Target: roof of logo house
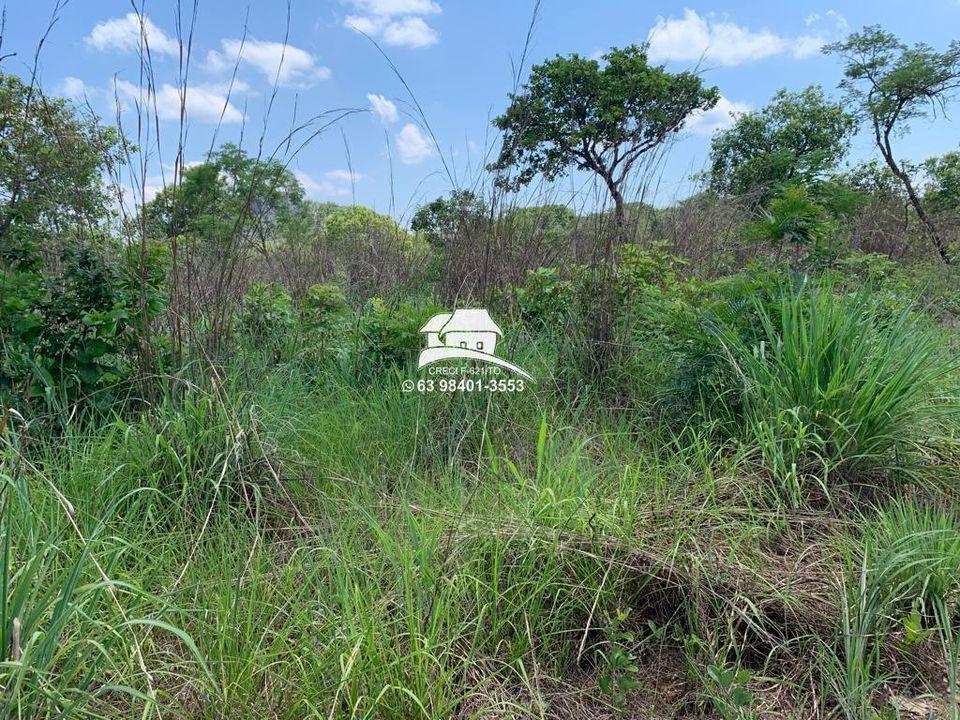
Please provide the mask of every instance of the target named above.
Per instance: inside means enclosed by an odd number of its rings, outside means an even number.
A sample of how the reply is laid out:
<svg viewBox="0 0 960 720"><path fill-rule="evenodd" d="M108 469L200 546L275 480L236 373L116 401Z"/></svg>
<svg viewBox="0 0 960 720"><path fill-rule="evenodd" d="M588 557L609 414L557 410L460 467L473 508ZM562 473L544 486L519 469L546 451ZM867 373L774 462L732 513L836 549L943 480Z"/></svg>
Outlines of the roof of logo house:
<svg viewBox="0 0 960 720"><path fill-rule="evenodd" d="M419 354L418 369L442 360L455 359L476 360L493 364L503 367L530 379L529 375L517 366L494 355L497 339L503 335L502 330L492 319L486 309L478 308L456 309L453 313L440 313L432 317L420 330L426 337L427 347Z"/></svg>

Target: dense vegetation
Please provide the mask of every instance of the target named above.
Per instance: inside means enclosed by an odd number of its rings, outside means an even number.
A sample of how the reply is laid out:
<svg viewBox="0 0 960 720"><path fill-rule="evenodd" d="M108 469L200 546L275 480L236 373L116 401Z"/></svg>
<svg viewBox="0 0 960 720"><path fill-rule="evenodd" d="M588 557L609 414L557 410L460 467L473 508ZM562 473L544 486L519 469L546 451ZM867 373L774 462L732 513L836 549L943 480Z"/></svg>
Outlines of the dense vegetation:
<svg viewBox="0 0 960 720"><path fill-rule="evenodd" d="M580 717L853 718L960 717L960 494L960 270L960 150L913 167L897 159L889 144L899 123L949 99L960 75L960 49L911 48L870 27L831 49L848 62L843 87L865 103L835 102L820 88L781 93L716 136L700 192L670 207L628 201L631 184L693 111L711 108L718 95L695 75L649 66L644 48L613 49L601 62L572 56L539 64L496 123L506 136L487 183L454 191L417 209L409 229L369 208L312 203L283 160L225 144L133 211L112 198L107 178L135 151L119 131L8 73L0 76L0 399L0 574L0 716L22 718L450 718ZM483 305L504 329L503 353L537 379L521 393L405 393L426 319L439 310ZM519 207L507 190L574 169L598 174L614 206L585 215L551 202ZM847 163L850 139L863 124L877 137L882 162Z"/></svg>

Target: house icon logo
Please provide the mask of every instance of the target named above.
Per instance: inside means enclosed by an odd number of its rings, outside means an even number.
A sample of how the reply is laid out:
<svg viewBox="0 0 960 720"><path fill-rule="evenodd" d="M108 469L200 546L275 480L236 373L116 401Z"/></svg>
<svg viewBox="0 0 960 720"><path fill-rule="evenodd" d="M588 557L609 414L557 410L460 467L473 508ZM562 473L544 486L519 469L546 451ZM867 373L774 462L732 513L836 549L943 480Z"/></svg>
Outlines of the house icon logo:
<svg viewBox="0 0 960 720"><path fill-rule="evenodd" d="M432 317L420 330L426 337L426 346L419 356L417 370L442 360L456 359L475 360L503 367L531 381L530 375L517 366L501 358L497 357L494 353L498 340L502 335L501 329L492 319L486 309L478 308L456 309L453 313L440 313Z"/></svg>

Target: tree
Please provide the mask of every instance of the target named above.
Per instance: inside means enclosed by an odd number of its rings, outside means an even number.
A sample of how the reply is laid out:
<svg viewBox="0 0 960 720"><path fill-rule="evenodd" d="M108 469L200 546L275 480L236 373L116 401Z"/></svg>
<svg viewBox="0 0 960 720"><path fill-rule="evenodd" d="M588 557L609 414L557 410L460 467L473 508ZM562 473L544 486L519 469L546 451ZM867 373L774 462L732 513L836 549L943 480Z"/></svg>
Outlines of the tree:
<svg viewBox="0 0 960 720"><path fill-rule="evenodd" d="M722 194L737 195L755 194L762 204L780 186L792 183L807 184L821 178L836 166L846 153L856 126L855 118L844 110L840 104L827 101L820 86L811 86L800 92L779 91L768 105L761 110L740 115L732 127L717 133L712 140L710 178L711 188Z"/></svg>
<svg viewBox="0 0 960 720"><path fill-rule="evenodd" d="M483 226L486 221L486 207L482 199L470 190L454 190L448 198L440 197L425 205L418 207L412 219L411 228L414 232L422 233L430 244L442 250L448 249L452 240L461 232Z"/></svg>
<svg viewBox="0 0 960 720"><path fill-rule="evenodd" d="M928 159L924 164L928 180L924 195L924 200L933 212L960 211L960 151L951 151L940 157Z"/></svg>
<svg viewBox="0 0 960 720"><path fill-rule="evenodd" d="M408 233L391 217L360 206L351 206L338 209L325 218L319 240L328 262L351 290L362 296L368 296L385 292L407 277L409 267L424 262L426 243Z"/></svg>
<svg viewBox="0 0 960 720"><path fill-rule="evenodd" d="M615 205L615 220L619 229L625 222L624 187L636 162L678 132L693 111L711 109L720 98L716 87L706 88L696 74L688 72L674 74L649 64L645 47L631 46L621 49L614 48L602 57L603 63L574 54L565 57L559 56L533 67L530 77L520 93L511 93L508 109L493 122L504 133L501 153L491 169L498 172L498 185L513 190L530 182L539 173L550 181L568 172L571 167L596 173L603 181Z"/></svg>
<svg viewBox="0 0 960 720"><path fill-rule="evenodd" d="M894 137L908 132L910 120L931 116L943 110L960 86L960 42L952 41L945 52L938 52L922 43L910 47L878 26L870 26L842 41L828 46L827 51L845 60L845 77L840 86L847 94L849 101L861 107L861 115L871 127L876 145L888 166L904 187L910 202L924 226L942 260L949 264L952 260L951 251L928 214L906 166L897 159L892 143Z"/></svg>
<svg viewBox="0 0 960 720"><path fill-rule="evenodd" d="M576 213L566 205L552 204L539 206L519 207L511 210L508 214L509 221L519 236L529 242L536 240L548 250L557 250L570 241L572 232L577 222Z"/></svg>
<svg viewBox="0 0 960 720"><path fill-rule="evenodd" d="M301 219L306 211L303 188L294 175L279 161L272 159L264 160L249 156L244 150L232 144L225 144L204 162L186 169L178 185L165 187L145 208L148 229L165 237L187 235L219 248L247 246L266 252L278 240L284 224Z"/></svg>
<svg viewBox="0 0 960 720"><path fill-rule="evenodd" d="M25 84L14 75L0 73L0 261L4 265L41 257L32 250L58 251L55 240L70 236L84 237L109 215L110 196L103 179L121 158L121 140L115 129L100 127L94 119L81 116L68 100L47 98L36 88Z"/></svg>
<svg viewBox="0 0 960 720"><path fill-rule="evenodd" d="M142 276L107 232L113 217L110 189L104 180L122 158L122 138L115 129L102 127L68 101L44 97L39 89L12 75L0 73L0 404L9 401L8 393L18 395L17 403L38 398L70 402L84 398L94 403L109 399L101 391L132 371L131 360L138 351L137 319L156 316L163 307L164 257L149 247L151 265Z"/></svg>

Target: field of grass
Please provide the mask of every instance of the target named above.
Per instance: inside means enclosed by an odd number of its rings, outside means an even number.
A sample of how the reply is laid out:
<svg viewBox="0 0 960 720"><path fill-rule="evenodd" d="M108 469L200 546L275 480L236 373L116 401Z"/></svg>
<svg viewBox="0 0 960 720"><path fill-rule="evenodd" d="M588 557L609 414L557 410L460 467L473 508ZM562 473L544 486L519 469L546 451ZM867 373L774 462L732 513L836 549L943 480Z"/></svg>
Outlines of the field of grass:
<svg viewBox="0 0 960 720"><path fill-rule="evenodd" d="M4 415L2 464L3 624L2 717L313 718L891 718L958 717L960 547L957 367L950 354L957 338L911 309L891 311L869 292L847 297L831 288L791 293L759 312L753 341L716 328L716 358L732 379L732 396L671 419L663 394L625 403L613 389L585 383L574 392L564 366L566 337L512 325L511 357L538 379L521 394L402 393L412 367L348 369L340 363L247 350L226 370L199 366L165 382L156 399L95 418L51 409L49 416Z"/></svg>

